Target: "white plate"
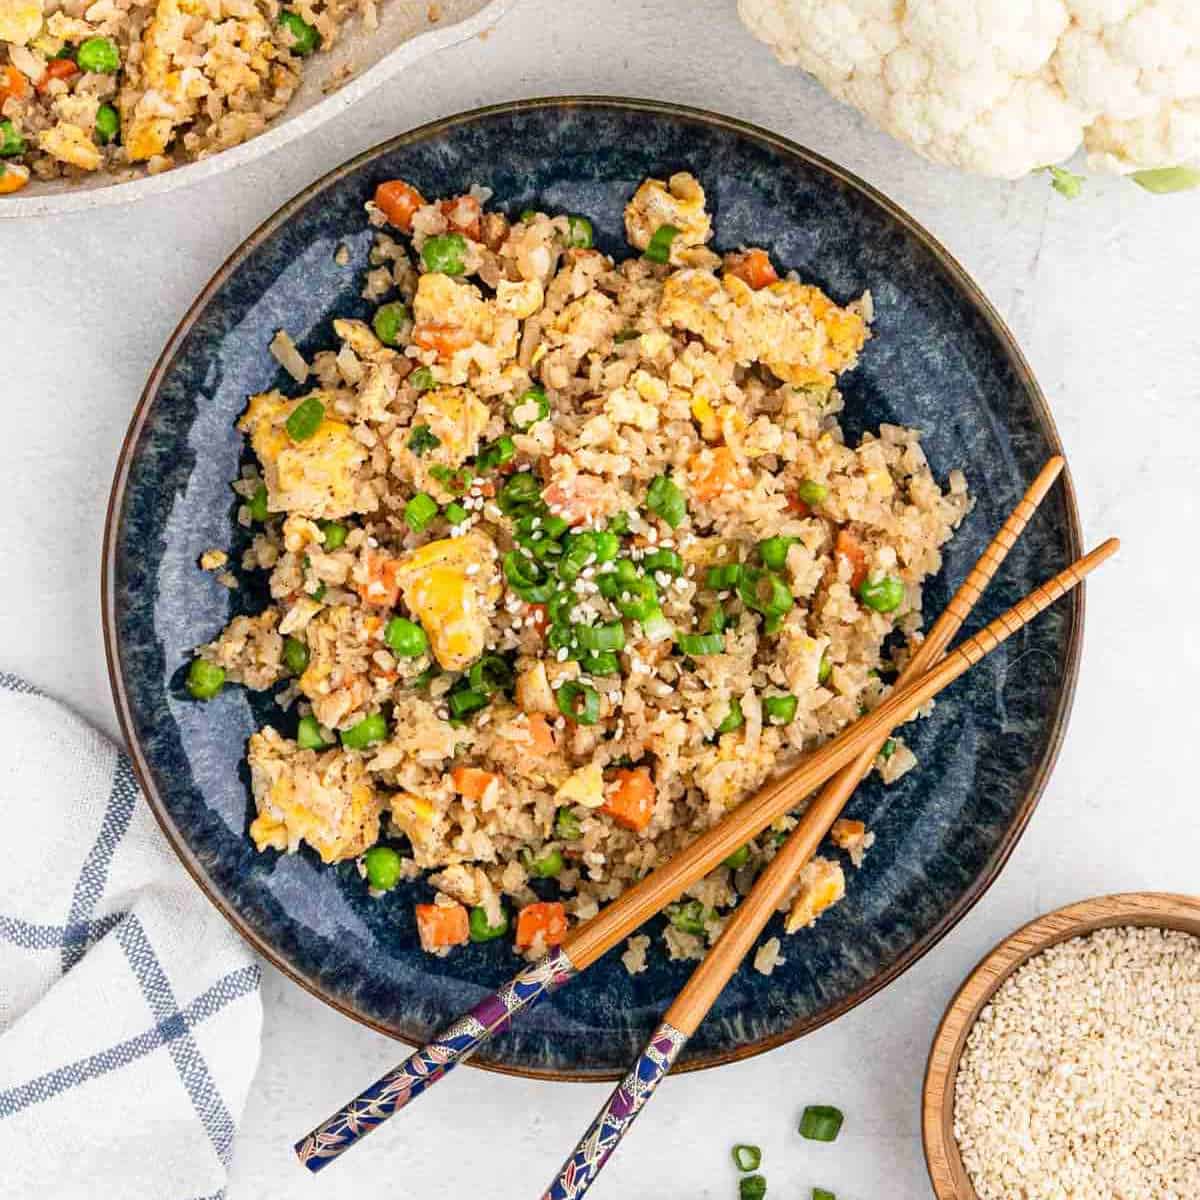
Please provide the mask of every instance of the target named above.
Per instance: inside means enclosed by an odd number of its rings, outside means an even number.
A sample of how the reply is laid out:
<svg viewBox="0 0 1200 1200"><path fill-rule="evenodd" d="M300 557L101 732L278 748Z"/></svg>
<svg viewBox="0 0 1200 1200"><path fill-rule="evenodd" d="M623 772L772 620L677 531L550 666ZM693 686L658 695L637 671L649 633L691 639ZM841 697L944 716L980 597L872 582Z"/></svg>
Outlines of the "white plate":
<svg viewBox="0 0 1200 1200"><path fill-rule="evenodd" d="M312 131L421 58L469 38L494 25L517 0L441 0L435 6L424 0L383 0L378 30L368 34L357 19L349 22L335 48L306 62L301 85L288 108L260 135L236 147L153 176L132 172L98 173L81 180L32 181L20 194L0 202L0 219L21 219L89 209L100 205L126 203L172 191L246 164ZM330 82L349 70L344 83L327 93ZM430 22L427 13L431 7L441 10L437 22Z"/></svg>

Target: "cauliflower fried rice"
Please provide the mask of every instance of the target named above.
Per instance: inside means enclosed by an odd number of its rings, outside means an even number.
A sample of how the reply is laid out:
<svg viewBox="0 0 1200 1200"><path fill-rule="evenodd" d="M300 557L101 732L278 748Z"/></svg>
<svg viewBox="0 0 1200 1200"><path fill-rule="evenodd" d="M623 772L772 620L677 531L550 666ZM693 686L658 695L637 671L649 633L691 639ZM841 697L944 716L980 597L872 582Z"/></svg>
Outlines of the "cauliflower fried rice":
<svg viewBox="0 0 1200 1200"><path fill-rule="evenodd" d="M432 202L403 180L382 184L367 211L378 232L363 295L377 306L373 322L335 320L340 346L306 362L282 332L271 346L297 386L252 397L240 422L257 459L236 483L240 522L254 531L241 568L269 572L271 607L236 619L193 660L188 687L205 699L227 682L275 690L298 723L253 734L247 749L257 814L248 831L260 851L296 852L305 843L327 863L355 860L373 895L425 875L437 898L415 912L422 945L433 954L502 935L533 957L882 698L920 631L922 586L970 504L961 472L939 487L912 430L886 424L851 448L839 428L838 375L853 369L869 338L870 295L844 306L774 267L760 248L717 256L701 184L685 174L641 183L624 214L634 255L618 263L596 250L585 218L525 211L516 222L486 208L486 190ZM698 958L795 820L787 817L698 884L669 912L664 941L672 958ZM837 822L830 852L807 866L786 903L788 934L808 926L846 891L842 858L859 866L874 837L860 821ZM890 739L876 765L888 783L916 764L902 739ZM636 974L650 946L632 938L622 961ZM777 943L755 961L766 972L783 959Z"/></svg>

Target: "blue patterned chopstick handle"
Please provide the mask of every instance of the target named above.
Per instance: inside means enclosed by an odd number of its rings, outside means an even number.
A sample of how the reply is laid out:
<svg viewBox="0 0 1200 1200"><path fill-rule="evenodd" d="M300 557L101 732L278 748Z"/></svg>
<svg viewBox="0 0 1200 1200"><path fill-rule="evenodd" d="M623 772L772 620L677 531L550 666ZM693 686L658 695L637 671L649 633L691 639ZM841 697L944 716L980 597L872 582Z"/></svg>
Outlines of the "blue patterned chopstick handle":
<svg viewBox="0 0 1200 1200"><path fill-rule="evenodd" d="M421 1048L294 1145L301 1163L315 1174L418 1096L478 1049L491 1036L506 1029L515 1013L534 1005L577 974L566 952L559 946L481 1002L425 1047Z"/></svg>
<svg viewBox="0 0 1200 1200"><path fill-rule="evenodd" d="M541 1200L581 1200L606 1162L670 1068L687 1040L687 1036L665 1021L655 1032L630 1071L614 1091L543 1196Z"/></svg>

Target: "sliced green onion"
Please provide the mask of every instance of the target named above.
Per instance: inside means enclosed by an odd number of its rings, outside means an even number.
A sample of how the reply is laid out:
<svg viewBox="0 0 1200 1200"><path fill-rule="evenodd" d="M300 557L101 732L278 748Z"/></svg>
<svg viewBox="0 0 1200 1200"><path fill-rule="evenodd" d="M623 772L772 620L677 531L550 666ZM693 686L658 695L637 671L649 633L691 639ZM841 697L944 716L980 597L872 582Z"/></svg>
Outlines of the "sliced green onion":
<svg viewBox="0 0 1200 1200"><path fill-rule="evenodd" d="M468 489L475 476L472 468L468 466L463 466L453 470L446 466L438 464L429 467L429 475L445 489L453 495L463 494Z"/></svg>
<svg viewBox="0 0 1200 1200"><path fill-rule="evenodd" d="M411 498L405 505L404 514L405 521L413 532L422 532L437 513L438 509L437 502L426 493L422 492Z"/></svg>
<svg viewBox="0 0 1200 1200"><path fill-rule="evenodd" d="M620 673L620 661L616 653L609 651L585 653L579 658L580 666L584 673L595 676L606 676Z"/></svg>
<svg viewBox="0 0 1200 1200"><path fill-rule="evenodd" d="M373 891L389 891L399 883L402 872L402 862L400 856L393 848L385 846L374 846L364 854L363 861L368 883Z"/></svg>
<svg viewBox="0 0 1200 1200"><path fill-rule="evenodd" d="M766 1195L767 1185L765 1178L761 1174L744 1175L739 1181L739 1200L761 1200Z"/></svg>
<svg viewBox="0 0 1200 1200"><path fill-rule="evenodd" d="M433 434L428 424L420 424L413 427L409 438L406 444L408 449L417 457L422 457L427 451L437 448L441 443L440 438Z"/></svg>
<svg viewBox="0 0 1200 1200"><path fill-rule="evenodd" d="M476 457L476 469L482 472L490 471L509 462L515 455L516 451L514 442L511 437L504 435L484 447Z"/></svg>
<svg viewBox="0 0 1200 1200"><path fill-rule="evenodd" d="M685 654L694 658L714 655L723 653L725 649L725 643L723 634L714 632L705 634L681 634L677 639L677 646Z"/></svg>
<svg viewBox="0 0 1200 1200"><path fill-rule="evenodd" d="M622 558L614 561L612 570L604 572L597 573L596 582L602 596L610 600L614 600L629 584L640 583L644 577L640 575L635 564L630 559Z"/></svg>
<svg viewBox="0 0 1200 1200"><path fill-rule="evenodd" d="M453 717L458 719L488 706L488 696L470 688L462 688L450 693L447 698L447 705Z"/></svg>
<svg viewBox="0 0 1200 1200"><path fill-rule="evenodd" d="M738 593L744 605L748 608L768 616L786 613L794 605L794 599L787 585L779 576L768 570L751 569L744 571L738 586Z"/></svg>
<svg viewBox="0 0 1200 1200"><path fill-rule="evenodd" d="M564 540L564 553L557 569L560 579L567 583L573 583L587 566L594 564L596 560L595 547L595 534L589 530L567 536Z"/></svg>
<svg viewBox="0 0 1200 1200"><path fill-rule="evenodd" d="M889 737L883 744L880 751L880 756L885 762L890 760L893 756L897 747L896 739Z"/></svg>
<svg viewBox="0 0 1200 1200"><path fill-rule="evenodd" d="M384 639L393 653L400 657L418 657L427 651L429 644L427 635L420 625L404 617L396 616L390 619L384 630Z"/></svg>
<svg viewBox="0 0 1200 1200"><path fill-rule="evenodd" d="M463 506L456 501L452 501L443 508L442 514L447 521L452 527L457 527L465 523L469 518L469 514Z"/></svg>
<svg viewBox="0 0 1200 1200"><path fill-rule="evenodd" d="M509 926L509 920L506 912L502 906L498 924L494 925L489 924L488 914L484 908L478 906L471 908L469 914L469 935L472 943L483 943L497 939L507 933Z"/></svg>
<svg viewBox="0 0 1200 1200"><path fill-rule="evenodd" d="M568 228L567 243L570 247L582 249L592 248L593 243L593 225L586 217L571 214L568 218Z"/></svg>
<svg viewBox="0 0 1200 1200"><path fill-rule="evenodd" d="M643 253L645 258L655 263L664 264L669 261L670 251L673 240L679 235L680 229L668 224L664 224L655 231Z"/></svg>
<svg viewBox="0 0 1200 1200"><path fill-rule="evenodd" d="M187 689L194 699L206 701L216 696L222 689L226 676L225 670L216 664L200 658L194 658L187 674L186 685Z"/></svg>
<svg viewBox="0 0 1200 1200"><path fill-rule="evenodd" d="M282 656L285 665L293 676L299 676L303 674L309 662L310 654L307 644L299 639L292 636L287 636L284 641Z"/></svg>
<svg viewBox="0 0 1200 1200"><path fill-rule="evenodd" d="M743 712L739 699L733 699L730 704L727 714L716 728L717 734L723 734L735 731L743 726L744 722Z"/></svg>
<svg viewBox="0 0 1200 1200"><path fill-rule="evenodd" d="M673 528L677 527L686 516L686 502L682 491L668 476L658 476L650 483L646 496L646 504L649 509L664 520Z"/></svg>
<svg viewBox="0 0 1200 1200"><path fill-rule="evenodd" d="M789 548L799 539L783 536L775 536L764 540L758 544L759 555L765 567L778 571L784 569Z"/></svg>
<svg viewBox="0 0 1200 1200"><path fill-rule="evenodd" d="M641 563L645 570L652 573L661 571L676 577L682 575L684 570L684 564L681 556L674 549L658 548L644 554Z"/></svg>
<svg viewBox="0 0 1200 1200"><path fill-rule="evenodd" d="M710 633L717 634L723 633L728 624L728 618L722 606L718 604L708 613L708 630Z"/></svg>
<svg viewBox="0 0 1200 1200"><path fill-rule="evenodd" d="M339 549L346 541L348 534L348 529L346 525L336 521L319 521L318 526L322 533L323 546L326 551L333 551Z"/></svg>
<svg viewBox="0 0 1200 1200"><path fill-rule="evenodd" d="M324 404L314 396L309 396L298 404L291 412L285 423L287 432L292 441L301 442L307 440L316 434L324 419L325 411Z"/></svg>
<svg viewBox="0 0 1200 1200"><path fill-rule="evenodd" d="M1176 166L1136 171L1131 176L1134 182L1146 190L1156 194L1168 194L1200 187L1200 169L1186 166Z"/></svg>
<svg viewBox="0 0 1200 1200"><path fill-rule="evenodd" d="M512 515L518 512L520 508L541 499L541 484L536 476L528 472L513 474L502 486L497 497L497 503L503 513Z"/></svg>
<svg viewBox="0 0 1200 1200"><path fill-rule="evenodd" d="M535 424L547 418L550 412L550 404L544 389L536 385L524 391L511 406L509 410L509 421L519 432L526 432Z"/></svg>
<svg viewBox="0 0 1200 1200"><path fill-rule="evenodd" d="M707 911L700 901L694 899L669 907L666 911L671 925L682 932L697 935L703 935L705 928L705 922L707 915Z"/></svg>
<svg viewBox="0 0 1200 1200"><path fill-rule="evenodd" d="M430 390L436 386L436 381L431 368L427 366L421 366L411 372L408 378L408 383L418 391Z"/></svg>
<svg viewBox="0 0 1200 1200"><path fill-rule="evenodd" d="M828 496L828 487L816 481L809 479L804 479L797 489L797 498L811 507L816 507L825 501Z"/></svg>
<svg viewBox="0 0 1200 1200"><path fill-rule="evenodd" d="M629 532L631 518L630 513L626 511L622 511L615 514L606 522L606 529L619 537L625 535Z"/></svg>
<svg viewBox="0 0 1200 1200"><path fill-rule="evenodd" d="M706 575L706 585L709 589L721 591L736 588L741 581L745 568L742 563L731 563L708 568Z"/></svg>
<svg viewBox="0 0 1200 1200"><path fill-rule="evenodd" d="M593 545L596 563L605 563L615 560L620 550L620 542L618 536L613 531L593 531Z"/></svg>
<svg viewBox="0 0 1200 1200"><path fill-rule="evenodd" d="M762 1156L761 1150L757 1145L738 1144L733 1147L732 1154L733 1160L738 1170L742 1172L752 1172L757 1170L761 1164Z"/></svg>
<svg viewBox="0 0 1200 1200"><path fill-rule="evenodd" d="M580 819L570 807L561 807L556 811L555 822L555 832L557 837L565 841L572 841L580 838L582 832Z"/></svg>
<svg viewBox="0 0 1200 1200"><path fill-rule="evenodd" d="M363 749L374 743L386 739L388 732L386 720L382 713L372 713L348 729L342 731L340 737L343 747L350 749Z"/></svg>
<svg viewBox="0 0 1200 1200"><path fill-rule="evenodd" d="M763 627L764 635L773 635L779 632L783 626L785 618L784 614L775 613L764 616Z"/></svg>
<svg viewBox="0 0 1200 1200"><path fill-rule="evenodd" d="M525 862L526 869L529 875L536 878L550 878L557 877L561 872L565 864L562 853L557 849L553 849L536 859L530 858Z"/></svg>
<svg viewBox="0 0 1200 1200"><path fill-rule="evenodd" d="M307 715L300 719L297 729L297 745L302 749L322 750L329 747L332 743L326 741L321 732L319 723L313 715Z"/></svg>
<svg viewBox="0 0 1200 1200"><path fill-rule="evenodd" d="M619 620L596 626L577 624L573 630L577 643L584 651L615 651L623 649L626 643L625 627Z"/></svg>
<svg viewBox="0 0 1200 1200"><path fill-rule="evenodd" d="M653 643L664 641L673 637L675 633L674 627L658 607L652 612L641 620L643 633L647 640Z"/></svg>
<svg viewBox="0 0 1200 1200"><path fill-rule="evenodd" d="M483 656L471 666L468 672L468 679L472 689L485 695L490 695L496 692L505 690L512 686L514 678L512 669L509 663L499 655L492 654Z"/></svg>
<svg viewBox="0 0 1200 1200"><path fill-rule="evenodd" d="M874 611L885 614L894 611L904 601L905 589L902 581L886 575L874 580L869 578L863 581L858 590L859 597L863 604Z"/></svg>
<svg viewBox="0 0 1200 1200"><path fill-rule="evenodd" d="M288 48L294 54L300 57L307 57L317 49L322 40L316 28L294 12L285 11L278 17L278 24L290 34L293 43Z"/></svg>
<svg viewBox="0 0 1200 1200"><path fill-rule="evenodd" d="M400 302L394 301L381 305L376 311L372 320L372 328L382 344L389 346L396 345L401 331L412 318L407 306Z"/></svg>
<svg viewBox="0 0 1200 1200"><path fill-rule="evenodd" d="M723 860L723 865L733 870L738 870L747 865L749 861L751 852L748 844L740 847L730 855Z"/></svg>
<svg viewBox="0 0 1200 1200"><path fill-rule="evenodd" d="M502 564L505 577L511 589L522 599L530 603L546 603L555 592L555 583L548 570L539 562L526 556L517 550L512 550L503 555Z"/></svg>
<svg viewBox="0 0 1200 1200"><path fill-rule="evenodd" d="M317 587L307 593L312 599L319 602L323 600L327 591L327 584L323 581L318 581Z"/></svg>
<svg viewBox="0 0 1200 1200"><path fill-rule="evenodd" d="M556 704L563 715L581 725L594 725L599 720L600 710L599 694L591 686L573 681L567 681L556 691Z"/></svg>
<svg viewBox="0 0 1200 1200"><path fill-rule="evenodd" d="M441 673L441 668L436 662L432 662L409 682L409 686L414 689L421 689L426 688L435 677Z"/></svg>
<svg viewBox="0 0 1200 1200"><path fill-rule="evenodd" d="M763 698L763 710L768 719L780 724L787 724L794 720L798 709L798 698L791 694L782 696L771 696Z"/></svg>
<svg viewBox="0 0 1200 1200"><path fill-rule="evenodd" d="M817 678L819 684L825 684L830 678L833 668L833 664L828 649L824 650L819 664Z"/></svg>
<svg viewBox="0 0 1200 1200"><path fill-rule="evenodd" d="M844 1121L844 1114L834 1106L817 1105L806 1107L803 1112L799 1128L800 1135L809 1140L832 1142L837 1138Z"/></svg>
<svg viewBox="0 0 1200 1200"><path fill-rule="evenodd" d="M645 622L656 613L661 613L656 585L653 580L645 577L637 577L627 581L618 581L618 589L613 601L619 612L625 617Z"/></svg>

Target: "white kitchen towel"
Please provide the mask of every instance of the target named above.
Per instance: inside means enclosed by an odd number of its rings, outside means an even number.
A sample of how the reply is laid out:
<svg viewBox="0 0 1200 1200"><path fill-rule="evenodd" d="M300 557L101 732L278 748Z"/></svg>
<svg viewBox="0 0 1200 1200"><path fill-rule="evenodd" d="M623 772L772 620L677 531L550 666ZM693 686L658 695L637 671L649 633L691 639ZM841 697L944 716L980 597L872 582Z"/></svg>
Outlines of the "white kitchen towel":
<svg viewBox="0 0 1200 1200"><path fill-rule="evenodd" d="M6 1200L210 1200L223 1196L234 1135L258 1061L261 1023L258 966L249 949L209 903L172 853L140 792L127 757L68 710L15 676L0 674L0 1046L0 1195Z"/></svg>

